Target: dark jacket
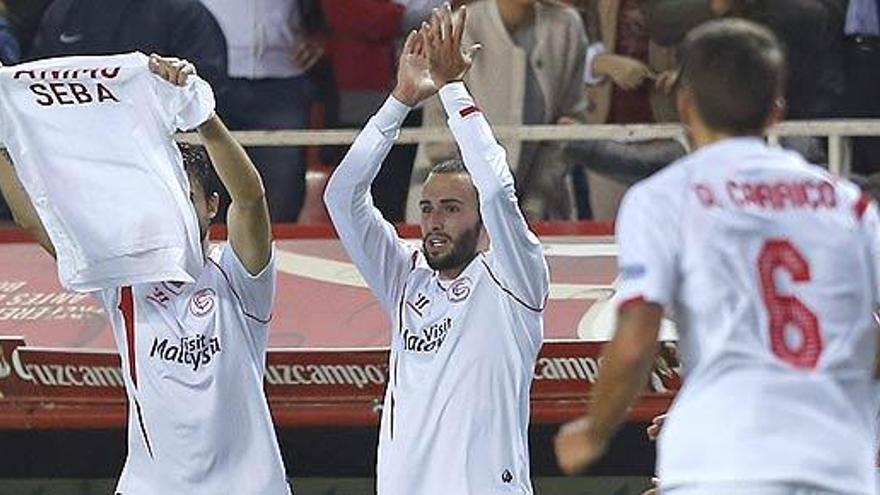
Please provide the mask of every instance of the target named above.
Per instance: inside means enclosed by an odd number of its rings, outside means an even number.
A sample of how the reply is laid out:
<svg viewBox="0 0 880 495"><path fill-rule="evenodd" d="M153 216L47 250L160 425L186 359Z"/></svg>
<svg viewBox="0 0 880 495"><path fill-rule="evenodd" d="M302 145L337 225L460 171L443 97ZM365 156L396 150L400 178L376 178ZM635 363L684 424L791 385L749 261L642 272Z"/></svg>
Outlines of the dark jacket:
<svg viewBox="0 0 880 495"><path fill-rule="evenodd" d="M847 0L744 0L741 16L767 27L777 36L786 49L788 57L788 83L786 89L788 112L787 118L796 119L823 118L838 116L845 82L842 63L843 41L843 29ZM662 45L675 44L682 40L689 29L712 18L708 0L653 0L650 11L649 30L654 41Z"/></svg>
<svg viewBox="0 0 880 495"><path fill-rule="evenodd" d="M34 39L32 47L25 55L26 60L67 55L104 55L138 51L182 58L195 63L199 74L217 88L227 78L227 50L225 38L217 21L199 0L55 0L45 12Z"/></svg>

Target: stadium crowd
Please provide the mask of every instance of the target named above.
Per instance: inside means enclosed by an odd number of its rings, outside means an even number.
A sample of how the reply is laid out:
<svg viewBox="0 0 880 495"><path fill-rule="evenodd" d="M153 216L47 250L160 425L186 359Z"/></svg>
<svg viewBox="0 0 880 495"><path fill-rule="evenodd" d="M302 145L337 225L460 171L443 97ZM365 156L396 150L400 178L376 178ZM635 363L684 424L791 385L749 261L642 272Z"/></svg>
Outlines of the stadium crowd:
<svg viewBox="0 0 880 495"><path fill-rule="evenodd" d="M677 74L676 46L689 29L712 18L738 16L763 24L776 34L789 52L789 76L786 92L786 119L880 118L880 7L877 0L566 0L472 0L464 38L484 45L465 81L493 125L604 123L624 124L678 121L674 93ZM376 111L395 82L395 63L405 34L421 25L442 0L0 0L0 59L6 65L53 56L122 53L136 50L190 59L218 93L219 113L233 130L266 130L360 127ZM521 207L530 220L613 219L625 189L685 154L685 143L672 139L655 140L503 142L521 194ZM256 147L248 150L264 178L273 222L327 222L320 198L328 173L340 160L344 147ZM428 169L459 152L451 142L395 146L373 186L375 205L393 222L416 221L418 213L416 202ZM879 138L855 138L851 170L865 177L880 171ZM438 99L434 97L408 116L403 126L444 126L445 117ZM825 147L820 138L791 138L781 143L822 164Z"/></svg>

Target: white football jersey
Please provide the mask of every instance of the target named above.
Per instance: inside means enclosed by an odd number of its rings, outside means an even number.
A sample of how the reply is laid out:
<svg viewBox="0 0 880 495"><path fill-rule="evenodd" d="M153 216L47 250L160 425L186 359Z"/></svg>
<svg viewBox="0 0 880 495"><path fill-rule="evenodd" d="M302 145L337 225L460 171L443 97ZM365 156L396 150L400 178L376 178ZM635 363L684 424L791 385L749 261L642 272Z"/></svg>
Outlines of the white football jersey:
<svg viewBox="0 0 880 495"><path fill-rule="evenodd" d="M146 56L138 52L124 55L53 58L0 69L0 139L9 149L19 178L36 209L55 248L60 281L68 289L84 291L165 280L193 281L203 265L198 224L189 196L189 186L179 151L172 138L177 129L190 129L205 121L214 111L214 97L209 84L194 76L185 87L177 87L149 72Z"/></svg>
<svg viewBox="0 0 880 495"><path fill-rule="evenodd" d="M254 495L286 495L290 493L263 386L268 333L275 288L274 257L259 275L249 275L229 244L225 244L219 256L209 257L195 284L168 282L105 290L99 293L111 322L123 368L129 404L128 433L128 456L116 490L120 495L206 495L229 494Z"/></svg>
<svg viewBox="0 0 880 495"><path fill-rule="evenodd" d="M446 495L531 494L528 440L529 396L536 358L543 339L543 311L550 281L542 247L520 213L505 154L462 83L452 83L440 90L440 96L449 116L449 124L480 197L480 210L492 249L477 256L455 280L442 280L415 247L402 241L371 203L370 185L395 140L408 108L391 97L362 131L329 182L325 198L339 237L362 275L391 316L390 380L386 391L381 422L376 486L379 495Z"/></svg>
<svg viewBox="0 0 880 495"><path fill-rule="evenodd" d="M672 310L677 320L685 379L662 430L658 448L658 474L665 488L698 483L741 481L798 482L841 493L874 493L875 423L873 369L879 339L872 314L878 303L878 261L880 257L877 209L855 186L803 161L798 154L769 147L759 138L736 138L705 146L631 189L624 199L618 225L620 287L618 297L621 306L635 299L659 303Z"/></svg>

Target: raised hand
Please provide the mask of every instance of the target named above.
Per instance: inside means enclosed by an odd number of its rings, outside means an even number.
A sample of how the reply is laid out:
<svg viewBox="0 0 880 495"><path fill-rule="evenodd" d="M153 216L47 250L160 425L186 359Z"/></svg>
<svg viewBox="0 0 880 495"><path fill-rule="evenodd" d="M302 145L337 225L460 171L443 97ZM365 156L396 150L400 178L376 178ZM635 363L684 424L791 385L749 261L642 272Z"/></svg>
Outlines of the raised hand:
<svg viewBox="0 0 880 495"><path fill-rule="evenodd" d="M392 95L401 102L411 107L435 94L438 88L431 76L425 44L425 37L424 33L427 29L426 25L419 31L412 31L407 37L399 61L397 76L397 83Z"/></svg>
<svg viewBox="0 0 880 495"><path fill-rule="evenodd" d="M154 53L150 55L148 65L149 69L155 74L173 84L180 86L185 86L188 80L189 76L197 74L194 65L186 60L170 57L161 57Z"/></svg>
<svg viewBox="0 0 880 495"><path fill-rule="evenodd" d="M647 79L656 77L653 72L647 65L640 61L631 57L607 53L599 55L595 58L593 68L596 73L606 75L611 78L614 83L622 89L627 91L632 90L638 87Z"/></svg>
<svg viewBox="0 0 880 495"><path fill-rule="evenodd" d="M441 86L451 81L462 79L472 65L475 54L482 46L478 43L473 45L466 49L462 49L461 43L466 21L467 14L465 6L459 7L454 14L448 3L442 7L433 11L429 25L424 27L426 43L431 75L437 85Z"/></svg>

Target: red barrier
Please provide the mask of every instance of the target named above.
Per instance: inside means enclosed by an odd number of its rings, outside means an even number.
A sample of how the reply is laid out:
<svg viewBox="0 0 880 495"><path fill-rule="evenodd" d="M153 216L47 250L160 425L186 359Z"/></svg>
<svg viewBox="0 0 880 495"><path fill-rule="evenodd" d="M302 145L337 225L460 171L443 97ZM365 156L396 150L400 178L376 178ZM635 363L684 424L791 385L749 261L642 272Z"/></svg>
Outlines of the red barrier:
<svg viewBox="0 0 880 495"><path fill-rule="evenodd" d="M55 429L120 428L124 426L126 410L123 376L118 355L108 351L78 351L32 348L26 346L23 338L0 338L0 429ZM265 382L273 417L279 426L356 426L377 424L387 377L387 349L313 350L292 350L272 349L268 354ZM537 362L532 391L532 422L537 423L560 423L582 414L589 409L588 394L598 375L602 343L569 341L546 342ZM674 343L665 343L661 355L657 358L650 383L631 413L631 420L647 421L668 408L674 393L681 386Z"/></svg>

